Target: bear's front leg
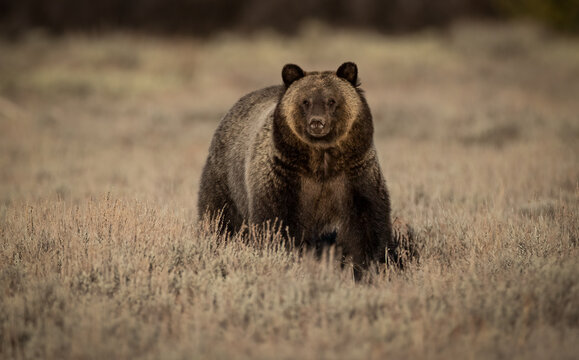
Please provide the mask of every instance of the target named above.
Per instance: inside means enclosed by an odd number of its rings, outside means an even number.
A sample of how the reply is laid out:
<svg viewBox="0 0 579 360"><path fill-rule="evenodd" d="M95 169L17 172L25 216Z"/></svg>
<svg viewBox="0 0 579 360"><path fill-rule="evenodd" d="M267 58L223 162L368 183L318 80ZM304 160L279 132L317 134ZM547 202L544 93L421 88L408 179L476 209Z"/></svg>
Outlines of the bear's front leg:
<svg viewBox="0 0 579 360"><path fill-rule="evenodd" d="M277 175L264 178L254 177L249 182L248 200L249 210L249 224L258 225L268 222L273 225L279 226L283 231L284 235L287 235L295 241L300 241L297 220L298 222L297 211L298 204L297 187L297 183L289 178L273 172L268 173Z"/></svg>
<svg viewBox="0 0 579 360"><path fill-rule="evenodd" d="M352 190L352 210L349 217L348 226L349 230L344 244L345 249L356 265L366 268L371 262L390 263L398 263L397 249L392 238L392 230L390 210L390 201L384 180L379 169L377 162L368 166L351 177Z"/></svg>

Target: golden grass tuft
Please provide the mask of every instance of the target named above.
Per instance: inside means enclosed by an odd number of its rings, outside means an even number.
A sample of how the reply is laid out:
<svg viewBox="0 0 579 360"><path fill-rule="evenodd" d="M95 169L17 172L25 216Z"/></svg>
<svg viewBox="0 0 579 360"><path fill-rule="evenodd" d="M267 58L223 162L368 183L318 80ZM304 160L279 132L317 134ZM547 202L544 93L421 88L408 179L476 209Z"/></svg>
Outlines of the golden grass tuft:
<svg viewBox="0 0 579 360"><path fill-rule="evenodd" d="M455 213L451 222L433 223L431 228L421 230L421 264L411 263L404 272L371 273L370 282L354 283L350 269L341 270L335 261L296 254L277 245L281 233L252 230L249 242L217 237L210 222L197 225L177 212L161 211L150 204L105 197L74 206L60 200L12 207L3 210L0 285L2 290L0 348L7 358L132 357L162 358L234 356L244 358L394 357L457 356L476 350L475 357L540 357L544 354L575 355L579 316L579 287L575 279L579 269L576 240L577 212L561 209L551 218L531 222L520 215L506 222L484 216L467 224Z"/></svg>

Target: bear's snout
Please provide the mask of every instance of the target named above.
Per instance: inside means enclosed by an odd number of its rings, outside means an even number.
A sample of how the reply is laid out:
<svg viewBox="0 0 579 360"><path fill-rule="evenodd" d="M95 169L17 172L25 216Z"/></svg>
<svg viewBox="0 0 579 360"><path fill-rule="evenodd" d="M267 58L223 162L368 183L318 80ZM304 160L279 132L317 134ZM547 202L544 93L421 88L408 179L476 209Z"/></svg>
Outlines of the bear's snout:
<svg viewBox="0 0 579 360"><path fill-rule="evenodd" d="M323 117L311 117L308 122L308 132L311 136L318 137L322 137L328 134L330 129L326 121Z"/></svg>

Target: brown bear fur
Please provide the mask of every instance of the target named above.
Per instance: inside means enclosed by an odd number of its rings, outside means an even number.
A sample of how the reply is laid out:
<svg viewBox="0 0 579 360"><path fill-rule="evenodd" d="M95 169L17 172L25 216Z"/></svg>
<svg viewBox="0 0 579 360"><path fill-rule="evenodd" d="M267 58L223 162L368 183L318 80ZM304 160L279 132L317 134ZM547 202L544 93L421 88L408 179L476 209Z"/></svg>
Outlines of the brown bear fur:
<svg viewBox="0 0 579 360"><path fill-rule="evenodd" d="M222 220L228 231L239 231L243 224L258 224L268 221L281 221L298 244L318 249L334 243L344 256L363 268L373 261L385 262L387 248L390 261L398 262L396 245L392 237L389 196L373 144L373 124L370 110L358 83L357 68L354 63L345 63L335 72L305 72L296 65L286 65L281 72L284 85L270 87L253 92L240 99L224 117L214 135L201 179L198 208L199 216L222 214Z"/></svg>

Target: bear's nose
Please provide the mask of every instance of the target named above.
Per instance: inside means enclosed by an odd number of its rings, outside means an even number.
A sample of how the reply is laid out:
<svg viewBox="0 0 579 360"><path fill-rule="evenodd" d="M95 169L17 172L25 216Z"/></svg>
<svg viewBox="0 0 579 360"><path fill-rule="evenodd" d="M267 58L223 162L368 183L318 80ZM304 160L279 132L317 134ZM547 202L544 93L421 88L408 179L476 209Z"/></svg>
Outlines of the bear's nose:
<svg viewBox="0 0 579 360"><path fill-rule="evenodd" d="M312 136L316 138L320 138L326 136L330 131L331 127L324 117L316 116L309 117L307 131L311 137Z"/></svg>
<svg viewBox="0 0 579 360"><path fill-rule="evenodd" d="M325 125L325 122L323 118L311 118L309 122L309 126L312 131L315 132L320 132L324 129Z"/></svg>

